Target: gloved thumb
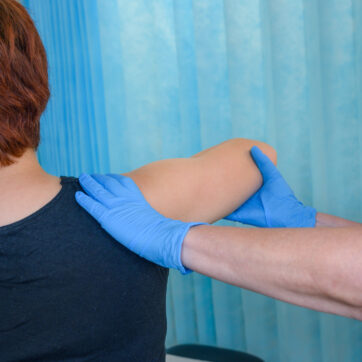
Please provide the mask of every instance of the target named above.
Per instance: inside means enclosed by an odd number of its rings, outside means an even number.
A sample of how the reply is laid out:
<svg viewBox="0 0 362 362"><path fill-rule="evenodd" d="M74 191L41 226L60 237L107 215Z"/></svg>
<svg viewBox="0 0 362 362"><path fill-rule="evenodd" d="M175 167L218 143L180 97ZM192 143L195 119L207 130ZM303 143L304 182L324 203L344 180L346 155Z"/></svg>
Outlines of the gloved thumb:
<svg viewBox="0 0 362 362"><path fill-rule="evenodd" d="M279 172L273 163L257 146L253 146L251 149L251 154L264 179L264 182L279 173Z"/></svg>

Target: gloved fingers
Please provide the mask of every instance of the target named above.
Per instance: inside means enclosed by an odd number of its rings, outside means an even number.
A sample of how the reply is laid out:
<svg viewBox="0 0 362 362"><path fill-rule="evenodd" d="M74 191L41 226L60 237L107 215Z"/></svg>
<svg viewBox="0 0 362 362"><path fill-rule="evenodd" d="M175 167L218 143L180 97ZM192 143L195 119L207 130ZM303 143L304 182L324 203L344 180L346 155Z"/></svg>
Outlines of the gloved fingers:
<svg viewBox="0 0 362 362"><path fill-rule="evenodd" d="M110 173L106 175L110 177L111 177L118 182L124 187L125 187L130 191L134 193L136 193L140 196L144 197L141 191L137 185L133 180L132 178L119 174L112 174Z"/></svg>
<svg viewBox="0 0 362 362"><path fill-rule="evenodd" d="M110 174L105 175L97 174L92 174L92 177L115 197L124 195L124 187L122 187L122 186L119 181L118 181L114 178L110 176Z"/></svg>
<svg viewBox="0 0 362 362"><path fill-rule="evenodd" d="M81 206L98 221L100 222L102 217L104 216L107 210L107 208L97 201L93 199L84 193L80 191L76 191L75 196L76 200L80 206Z"/></svg>
<svg viewBox="0 0 362 362"><path fill-rule="evenodd" d="M108 206L110 200L114 200L114 195L107 190L90 175L82 173L79 178L79 181L84 190L91 196L96 200L105 205Z"/></svg>
<svg viewBox="0 0 362 362"><path fill-rule="evenodd" d="M263 177L264 181L265 181L272 177L275 177L276 174L280 174L278 170L272 162L257 146L253 146L251 149L251 154Z"/></svg>

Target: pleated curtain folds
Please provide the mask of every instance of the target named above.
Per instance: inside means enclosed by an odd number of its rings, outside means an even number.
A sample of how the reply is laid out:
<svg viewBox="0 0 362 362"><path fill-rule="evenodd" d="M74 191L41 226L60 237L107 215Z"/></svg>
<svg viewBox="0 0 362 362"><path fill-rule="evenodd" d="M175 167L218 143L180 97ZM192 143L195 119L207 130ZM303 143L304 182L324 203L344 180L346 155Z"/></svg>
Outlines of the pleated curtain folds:
<svg viewBox="0 0 362 362"><path fill-rule="evenodd" d="M39 160L46 171L53 174L78 176L81 172L94 173L124 173L150 162L166 158L186 157L231 138L242 137L264 141L275 147L278 153L278 167L300 200L320 211L362 222L362 2L357 0L51 0L23 0L39 31L47 51L52 98L41 120L41 143L38 153ZM270 362L360 362L362 357L362 323L351 319L298 307L246 290L231 286L196 273L185 276L171 270L167 296L168 328L166 346L184 343L199 343L225 347L252 353ZM216 225L243 226L222 219Z"/></svg>

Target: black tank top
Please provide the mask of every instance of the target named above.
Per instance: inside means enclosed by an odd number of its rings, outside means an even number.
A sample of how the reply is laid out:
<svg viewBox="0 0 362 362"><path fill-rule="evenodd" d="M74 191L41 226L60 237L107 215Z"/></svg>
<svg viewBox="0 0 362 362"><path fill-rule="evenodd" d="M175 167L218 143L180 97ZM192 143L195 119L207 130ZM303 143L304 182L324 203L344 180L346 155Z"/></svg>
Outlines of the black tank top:
<svg viewBox="0 0 362 362"><path fill-rule="evenodd" d="M156 265L132 253L108 234L93 217L84 210L75 200L75 191L83 190L77 178L61 176L61 190L50 202L26 218L0 228L0 361L99 361L135 362L165 361L166 312L166 288L169 270Z"/></svg>

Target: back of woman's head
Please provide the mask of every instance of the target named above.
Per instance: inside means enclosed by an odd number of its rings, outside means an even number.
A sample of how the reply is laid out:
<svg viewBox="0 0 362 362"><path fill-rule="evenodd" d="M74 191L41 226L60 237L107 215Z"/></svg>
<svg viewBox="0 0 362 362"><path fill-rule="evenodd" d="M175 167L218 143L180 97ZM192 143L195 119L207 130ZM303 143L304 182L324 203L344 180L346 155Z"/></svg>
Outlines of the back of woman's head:
<svg viewBox="0 0 362 362"><path fill-rule="evenodd" d="M27 148L37 149L40 141L40 117L45 109L50 96L48 81L47 59L45 50L39 35L31 18L24 7L15 0L0 0L0 166L7 166L13 163L12 157L21 157Z"/></svg>

